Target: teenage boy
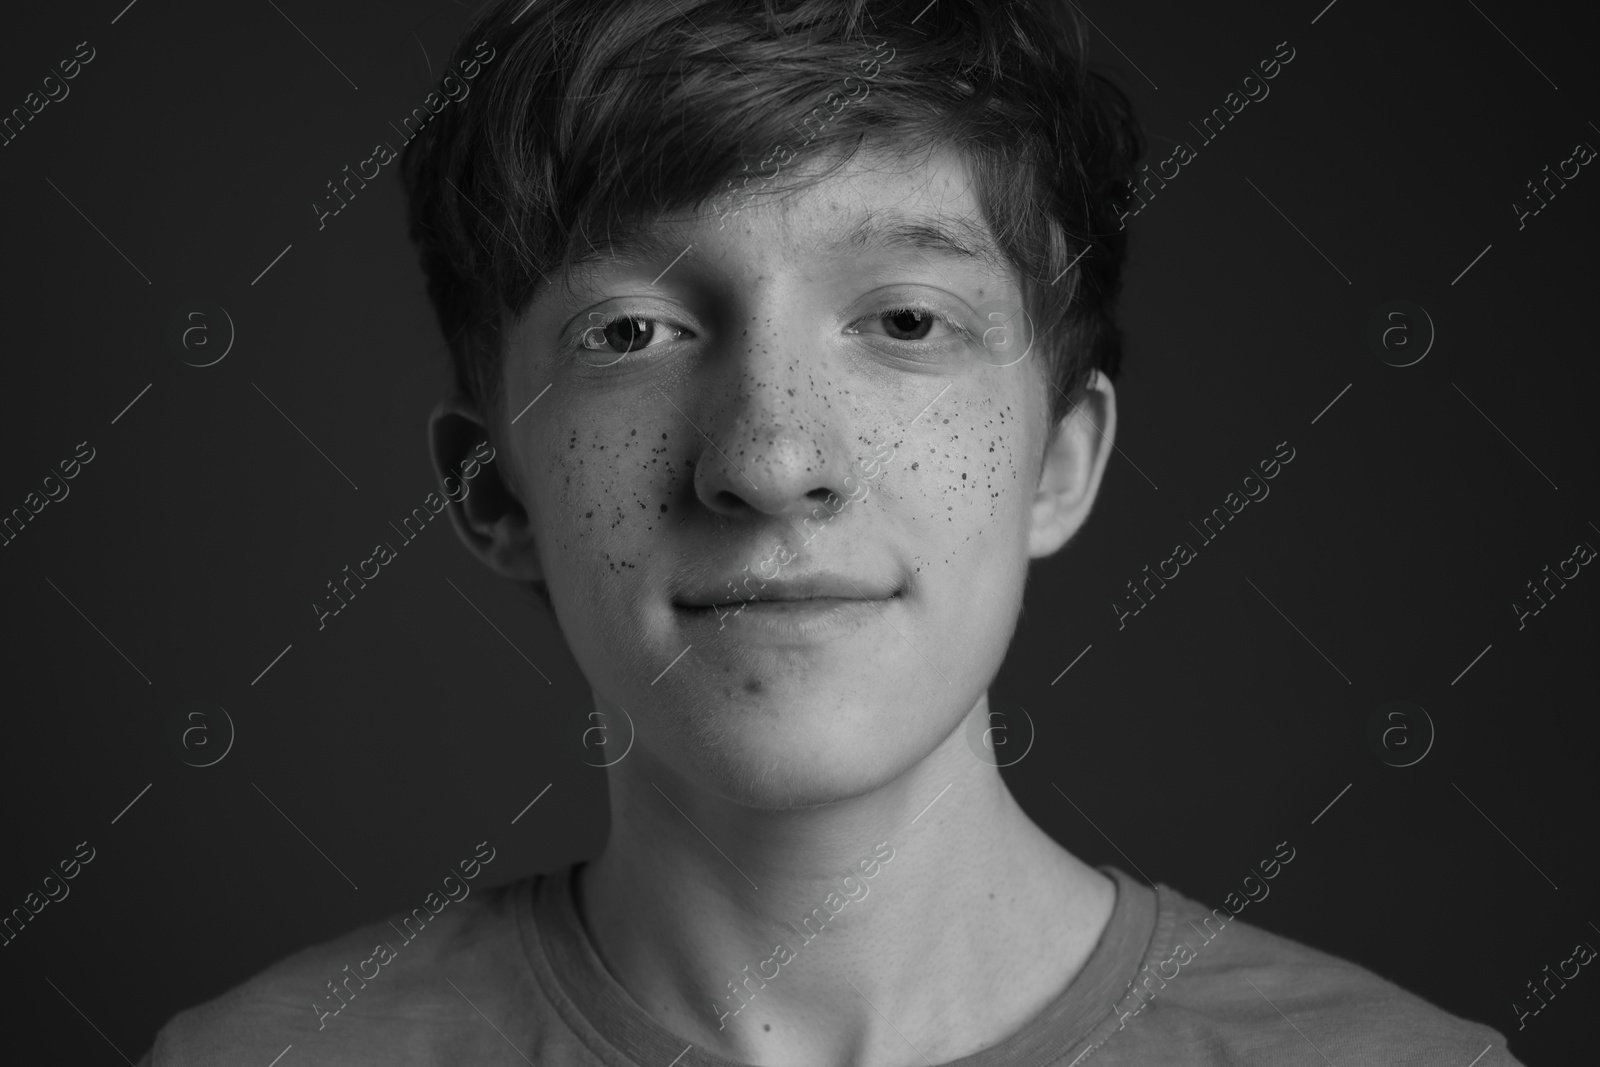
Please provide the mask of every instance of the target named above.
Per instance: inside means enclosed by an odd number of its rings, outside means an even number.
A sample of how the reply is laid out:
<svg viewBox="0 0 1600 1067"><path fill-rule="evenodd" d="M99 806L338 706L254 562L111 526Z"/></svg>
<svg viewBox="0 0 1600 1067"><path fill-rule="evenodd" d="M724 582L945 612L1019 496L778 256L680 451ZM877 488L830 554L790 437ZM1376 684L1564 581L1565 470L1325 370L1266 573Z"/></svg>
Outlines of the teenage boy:
<svg viewBox="0 0 1600 1067"><path fill-rule="evenodd" d="M1040 0L514 0L482 13L462 44L494 49L472 98L427 125L403 159L415 238L454 362L456 391L434 413L431 444L442 473L488 438L499 457L451 514L469 549L499 575L534 587L553 611L605 718L634 725L633 748L608 769L611 833L598 859L453 903L409 939L387 920L289 958L219 1000L182 1014L157 1036L153 1064L242 1063L345 1064L871 1067L1120 1064L1510 1064L1499 1034L1443 1013L1371 973L1070 855L1034 824L966 738L988 722L987 693L1017 621L1030 561L1056 553L1088 520L1114 440L1118 333L1111 316L1125 244L1116 220L1141 139L1122 95L1086 71L1066 5Z"/></svg>

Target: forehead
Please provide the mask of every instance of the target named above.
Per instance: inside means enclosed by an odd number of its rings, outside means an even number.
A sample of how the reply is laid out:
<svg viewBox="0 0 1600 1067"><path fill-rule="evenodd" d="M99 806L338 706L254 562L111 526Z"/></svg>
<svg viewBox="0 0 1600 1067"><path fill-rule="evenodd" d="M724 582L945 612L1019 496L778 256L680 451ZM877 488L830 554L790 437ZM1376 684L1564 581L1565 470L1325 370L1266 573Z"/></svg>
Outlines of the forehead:
<svg viewBox="0 0 1600 1067"><path fill-rule="evenodd" d="M964 156L950 149L935 149L909 157L865 147L829 173L825 159L796 164L764 190L759 180L750 182L751 192L726 193L693 210L667 212L641 225L610 234L575 258L572 279L578 286L613 267L658 263L663 266L694 245L706 248L748 240L776 255L826 261L856 261L866 257L915 257L943 265L1008 277L1012 270L984 217L972 169Z"/></svg>

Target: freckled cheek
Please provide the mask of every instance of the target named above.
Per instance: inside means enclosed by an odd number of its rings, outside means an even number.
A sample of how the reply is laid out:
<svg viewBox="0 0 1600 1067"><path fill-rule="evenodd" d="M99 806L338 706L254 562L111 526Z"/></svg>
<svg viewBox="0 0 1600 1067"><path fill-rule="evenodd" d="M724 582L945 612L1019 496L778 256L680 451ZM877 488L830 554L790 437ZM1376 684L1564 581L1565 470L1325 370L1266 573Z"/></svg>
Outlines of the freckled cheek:
<svg viewBox="0 0 1600 1067"><path fill-rule="evenodd" d="M1026 444L1021 435L1000 426L997 420L986 415L975 419L951 417L947 424L941 416L935 433L926 433L904 443L896 457L897 475L894 492L905 501L909 512L921 522L931 520L928 534L942 540L961 541L970 537L975 526L988 526L1001 519L1027 513L1032 494L1020 451Z"/></svg>
<svg viewBox="0 0 1600 1067"><path fill-rule="evenodd" d="M594 430L599 421L591 415L568 415L559 434L540 443L539 474L532 498L537 502L536 529L549 551L554 548L570 559L604 558L626 548L632 563L647 553L666 525L681 517L694 457L681 454L690 441L666 428L640 421Z"/></svg>

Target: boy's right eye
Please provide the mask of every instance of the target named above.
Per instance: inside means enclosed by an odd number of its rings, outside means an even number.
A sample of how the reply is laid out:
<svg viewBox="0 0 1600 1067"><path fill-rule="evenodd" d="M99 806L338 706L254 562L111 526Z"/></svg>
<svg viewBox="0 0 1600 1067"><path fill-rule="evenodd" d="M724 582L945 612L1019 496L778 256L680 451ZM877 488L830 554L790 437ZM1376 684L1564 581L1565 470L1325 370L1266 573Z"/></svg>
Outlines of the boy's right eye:
<svg viewBox="0 0 1600 1067"><path fill-rule="evenodd" d="M607 316L597 312L590 312L591 325L582 332L577 343L578 350L587 362L593 363L595 356L604 361L593 365L608 366L633 352L659 345L662 341L681 339L688 331L659 320L640 315L626 314Z"/></svg>

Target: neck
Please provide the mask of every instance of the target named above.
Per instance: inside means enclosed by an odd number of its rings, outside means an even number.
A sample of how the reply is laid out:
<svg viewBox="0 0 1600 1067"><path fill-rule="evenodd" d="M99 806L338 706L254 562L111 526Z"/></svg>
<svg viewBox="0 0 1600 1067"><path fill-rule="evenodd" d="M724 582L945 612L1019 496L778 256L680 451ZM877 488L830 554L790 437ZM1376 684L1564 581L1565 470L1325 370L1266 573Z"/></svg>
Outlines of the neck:
<svg viewBox="0 0 1600 1067"><path fill-rule="evenodd" d="M864 795L809 808L766 810L738 805L698 787L641 751L608 770L613 832L605 848L579 879L579 907L594 945L611 974L656 1021L685 1040L729 1058L776 1067L823 1063L897 1067L954 1059L992 1045L1018 1029L1060 993L1088 957L1110 912L1114 891L1109 879L1068 855L1021 811L995 768L974 758L965 745L965 721L927 759L895 781ZM971 712L988 720L986 699Z"/></svg>

